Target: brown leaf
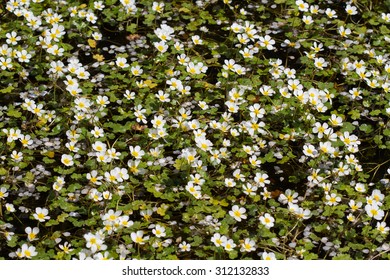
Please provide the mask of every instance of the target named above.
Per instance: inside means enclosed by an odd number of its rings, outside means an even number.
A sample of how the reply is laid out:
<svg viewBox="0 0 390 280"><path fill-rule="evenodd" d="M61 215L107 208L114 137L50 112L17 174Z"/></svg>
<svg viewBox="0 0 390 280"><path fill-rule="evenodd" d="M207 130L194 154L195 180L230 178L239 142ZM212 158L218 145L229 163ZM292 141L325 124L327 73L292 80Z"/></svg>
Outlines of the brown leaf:
<svg viewBox="0 0 390 280"><path fill-rule="evenodd" d="M141 35L137 34L131 34L127 36L126 35L126 39L130 41L133 41L141 38Z"/></svg>

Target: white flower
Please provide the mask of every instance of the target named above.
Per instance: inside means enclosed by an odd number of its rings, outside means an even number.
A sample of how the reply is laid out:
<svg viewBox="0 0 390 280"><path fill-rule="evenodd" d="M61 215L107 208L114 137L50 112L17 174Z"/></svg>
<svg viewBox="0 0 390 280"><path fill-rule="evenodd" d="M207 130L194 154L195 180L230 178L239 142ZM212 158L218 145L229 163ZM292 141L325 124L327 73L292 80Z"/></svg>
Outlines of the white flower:
<svg viewBox="0 0 390 280"><path fill-rule="evenodd" d="M20 162L23 158L23 154L22 152L18 152L14 150L11 155L11 158L16 162Z"/></svg>
<svg viewBox="0 0 390 280"><path fill-rule="evenodd" d="M65 254L69 254L70 252L74 250L74 249L69 247L71 247L71 243L70 245L69 242L65 242L62 246L62 244L59 245L59 247Z"/></svg>
<svg viewBox="0 0 390 280"><path fill-rule="evenodd" d="M268 180L269 176L265 173L256 173L256 175L254 179L255 183L257 183L260 187L264 187L267 185L265 184L270 184L270 180Z"/></svg>
<svg viewBox="0 0 390 280"><path fill-rule="evenodd" d="M371 196L376 203L377 203L379 207L380 206L383 204L381 203L385 197L384 194L382 194L380 190L376 189L374 189Z"/></svg>
<svg viewBox="0 0 390 280"><path fill-rule="evenodd" d="M161 41L160 43L163 43L166 47L168 46L164 43L167 41L171 40L174 32L174 29L171 27L165 24L161 24L160 28L157 28L154 32ZM160 51L161 51L157 46L156 48ZM156 47L156 42L155 45Z"/></svg>
<svg viewBox="0 0 390 280"><path fill-rule="evenodd" d="M39 207L37 207L35 213L34 212L33 217L37 220L41 222L45 222L45 220L49 220L50 218L51 217L46 215L48 215L48 209Z"/></svg>
<svg viewBox="0 0 390 280"><path fill-rule="evenodd" d="M18 251L17 254L20 258L25 257L29 259L30 259L38 254L35 250L36 248L33 246L28 246L28 244L23 244L18 254Z"/></svg>
<svg viewBox="0 0 390 280"><path fill-rule="evenodd" d="M229 60L224 60L224 62L223 69L227 70L234 71L235 60L231 59Z"/></svg>
<svg viewBox="0 0 390 280"><path fill-rule="evenodd" d="M152 230L153 234L155 234L156 237L162 237L166 236L165 227L164 227L160 225L156 225L156 227Z"/></svg>
<svg viewBox="0 0 390 280"><path fill-rule="evenodd" d="M5 207L8 212L12 212L11 213L16 211L16 210L13 204L7 203L6 202Z"/></svg>
<svg viewBox="0 0 390 280"><path fill-rule="evenodd" d="M357 8L356 7L349 4L348 3L345 9L345 11L346 11L348 15L355 15L359 12L357 12Z"/></svg>
<svg viewBox="0 0 390 280"><path fill-rule="evenodd" d="M314 58L314 63L315 67L321 70L323 70L326 66L327 68L328 62L325 61L324 58L320 57L321 58Z"/></svg>
<svg viewBox="0 0 390 280"><path fill-rule="evenodd" d="M237 206L239 205L234 205L231 211L229 211L229 215L233 217L236 221L242 221L240 220L245 219L248 217L244 214L246 211L246 209L242 207Z"/></svg>
<svg viewBox="0 0 390 280"><path fill-rule="evenodd" d="M249 107L250 113L251 118L262 118L264 116L265 112L266 111L262 108L261 108L260 104L256 103Z"/></svg>
<svg viewBox="0 0 390 280"><path fill-rule="evenodd" d="M163 118L162 116L154 116L153 120L150 122L152 123L154 128L163 128L163 126L164 126L166 122Z"/></svg>
<svg viewBox="0 0 390 280"><path fill-rule="evenodd" d="M310 5L302 0L298 0L294 3L298 6L298 10L304 12L308 12L309 6Z"/></svg>
<svg viewBox="0 0 390 280"><path fill-rule="evenodd" d="M1 187L0 190L0 199L6 199L4 198L8 197L9 193L8 193L6 188L5 187Z"/></svg>
<svg viewBox="0 0 390 280"><path fill-rule="evenodd" d="M0 66L2 70L6 70L7 69L12 68L12 63L11 58L8 58L0 57Z"/></svg>
<svg viewBox="0 0 390 280"><path fill-rule="evenodd" d="M201 150L206 151L210 150L213 145L213 143L209 140L204 137L196 137L195 140L197 147L199 147Z"/></svg>
<svg viewBox="0 0 390 280"><path fill-rule="evenodd" d="M131 66L131 71L133 75L138 76L140 76L143 72L143 71L139 65L137 65L132 67Z"/></svg>
<svg viewBox="0 0 390 280"><path fill-rule="evenodd" d="M14 31L10 32L12 33L7 33L6 35L7 39L6 40L7 44L16 45L19 40L21 40L21 37L17 35L18 34Z"/></svg>
<svg viewBox="0 0 390 280"><path fill-rule="evenodd" d="M263 252L262 255L263 260L276 260L275 254L273 252L267 253L268 252Z"/></svg>
<svg viewBox="0 0 390 280"><path fill-rule="evenodd" d="M232 239L227 240L226 238L226 240L222 245L226 251L231 251L237 246Z"/></svg>
<svg viewBox="0 0 390 280"><path fill-rule="evenodd" d="M157 13L162 13L164 9L165 4L163 3L165 2L153 2L152 9L154 11L159 12Z"/></svg>
<svg viewBox="0 0 390 280"><path fill-rule="evenodd" d="M341 198L334 193L331 193L331 195L328 195L327 193L326 198L327 202L326 203L327 205L334 206L338 204L341 200Z"/></svg>
<svg viewBox="0 0 390 280"><path fill-rule="evenodd" d="M145 154L145 153L141 148L140 146L135 146L137 147L130 146L129 149L131 153L131 155L137 159L141 159Z"/></svg>
<svg viewBox="0 0 390 280"><path fill-rule="evenodd" d="M258 188L257 186L253 186L252 184L248 183L245 185L243 185L243 192L248 195L252 196L256 195L256 192Z"/></svg>
<svg viewBox="0 0 390 280"><path fill-rule="evenodd" d="M263 36L265 37L261 37L259 38L260 42L259 41L260 45L261 46L267 48L269 50L273 50L274 48L275 40L274 40L268 35Z"/></svg>
<svg viewBox="0 0 390 280"><path fill-rule="evenodd" d="M355 222L356 221L356 217L351 213L350 212L347 216L347 219L351 222Z"/></svg>
<svg viewBox="0 0 390 280"><path fill-rule="evenodd" d="M99 138L104 136L104 131L103 129L96 126L95 126L93 130L91 130L91 134L96 138Z"/></svg>
<svg viewBox="0 0 390 280"><path fill-rule="evenodd" d="M149 236L147 236L143 237L144 232L141 230L140 230L136 232L132 232L131 234L131 238L133 241L134 242L138 244L145 244L145 241L149 240Z"/></svg>
<svg viewBox="0 0 390 280"><path fill-rule="evenodd" d="M377 220L381 220L384 216L384 211L380 209L376 202L371 203L373 204L368 204L365 206L365 210L368 216Z"/></svg>
<svg viewBox="0 0 390 280"><path fill-rule="evenodd" d="M365 184L361 183L356 183L355 188L355 190L362 193L366 192Z"/></svg>
<svg viewBox="0 0 390 280"><path fill-rule="evenodd" d="M154 45L157 50L161 53L165 53L167 51L168 47L168 45L163 41L159 41L161 42L155 42Z"/></svg>
<svg viewBox="0 0 390 280"><path fill-rule="evenodd" d="M27 227L26 229L25 227L25 231L27 235L27 237L30 242L36 240L37 240L36 234L37 235L39 233L39 229L38 227L34 227L33 230L31 227Z"/></svg>
<svg viewBox="0 0 390 280"><path fill-rule="evenodd" d="M188 182L186 186L186 190L192 194L195 198L200 198L201 194L201 187L198 185L194 185L194 183L192 182Z"/></svg>
<svg viewBox="0 0 390 280"><path fill-rule="evenodd" d="M214 244L217 247L224 246L223 243L224 245L227 241L227 237L226 236L222 236L218 233L215 233L211 239L211 240Z"/></svg>
<svg viewBox="0 0 390 280"><path fill-rule="evenodd" d="M378 230L383 234L388 234L390 229L389 227L387 227L385 222L377 222L377 227L376 225L377 230Z"/></svg>
<svg viewBox="0 0 390 280"><path fill-rule="evenodd" d="M128 65L126 58L122 57L117 57L116 61L116 65L121 68L124 68L129 67L129 63Z"/></svg>
<svg viewBox="0 0 390 280"><path fill-rule="evenodd" d="M246 238L242 244L241 243L241 247L240 251L243 252L249 252L254 251L256 250L256 246L255 241L250 239L251 238Z"/></svg>
<svg viewBox="0 0 390 280"><path fill-rule="evenodd" d="M298 202L298 200L296 198L298 197L298 193L297 192L293 192L291 189L287 189L285 192L285 194L280 194L278 201L282 203L283 204L293 203L294 204Z"/></svg>
<svg viewBox="0 0 390 280"><path fill-rule="evenodd" d="M385 14L387 13L382 13L381 16L381 18L387 22L390 22L390 13Z"/></svg>
<svg viewBox="0 0 390 280"><path fill-rule="evenodd" d="M267 228L269 229L270 228L274 226L274 223L275 219L268 213L264 214L266 215L260 217L259 219L262 224Z"/></svg>
<svg viewBox="0 0 390 280"><path fill-rule="evenodd" d="M303 149L303 153L307 156L314 158L318 156L318 152L313 145L309 144L305 144L307 145L304 145Z"/></svg>
<svg viewBox="0 0 390 280"><path fill-rule="evenodd" d="M70 155L64 154L61 156L61 162L66 166L72 166L74 164L73 159L74 158Z"/></svg>
<svg viewBox="0 0 390 280"><path fill-rule="evenodd" d="M192 40L195 45L201 45L203 44L203 40L201 39L200 38L198 35L195 35L191 37Z"/></svg>
<svg viewBox="0 0 390 280"><path fill-rule="evenodd" d="M351 34L351 30L348 28L343 27L345 26L340 26L338 30L340 35L343 37L346 37Z"/></svg>
<svg viewBox="0 0 390 280"><path fill-rule="evenodd" d="M330 18L337 18L337 15L335 11L329 8L327 8L325 12L326 15Z"/></svg>
<svg viewBox="0 0 390 280"><path fill-rule="evenodd" d="M183 242L179 244L180 251L184 252L192 250L191 249L191 245L189 244L185 241L183 241Z"/></svg>
<svg viewBox="0 0 390 280"><path fill-rule="evenodd" d="M28 51L24 50L21 50L23 51L17 51L16 53L17 59L18 57L19 62L24 62L28 63L29 62L31 57L32 57L32 55L26 52Z"/></svg>
<svg viewBox="0 0 390 280"><path fill-rule="evenodd" d="M96 103L104 108L105 107L111 102L109 101L107 96L98 96L96 100Z"/></svg>
<svg viewBox="0 0 390 280"><path fill-rule="evenodd" d="M83 236L87 242L86 247L91 249L92 253L94 253L101 250L105 250L107 247L108 246L104 244L104 236L98 232L98 233L95 234L91 233L84 234L84 236Z"/></svg>
<svg viewBox="0 0 390 280"><path fill-rule="evenodd" d="M310 15L308 16L304 15L302 19L303 22L307 25L309 25L313 23L313 20L311 16Z"/></svg>

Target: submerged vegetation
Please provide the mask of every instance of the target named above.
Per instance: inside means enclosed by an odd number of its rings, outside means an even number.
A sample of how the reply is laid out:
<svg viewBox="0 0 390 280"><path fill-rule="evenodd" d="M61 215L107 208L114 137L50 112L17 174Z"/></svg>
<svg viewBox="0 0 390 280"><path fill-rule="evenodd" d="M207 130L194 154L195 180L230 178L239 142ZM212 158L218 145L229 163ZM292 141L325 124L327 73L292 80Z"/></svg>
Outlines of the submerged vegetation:
<svg viewBox="0 0 390 280"><path fill-rule="evenodd" d="M232 0L164 1L107 0L103 1L9 0L0 7L0 259L389 259L390 159L390 26L390 1L366 0L357 1L315 0L236 1Z"/></svg>

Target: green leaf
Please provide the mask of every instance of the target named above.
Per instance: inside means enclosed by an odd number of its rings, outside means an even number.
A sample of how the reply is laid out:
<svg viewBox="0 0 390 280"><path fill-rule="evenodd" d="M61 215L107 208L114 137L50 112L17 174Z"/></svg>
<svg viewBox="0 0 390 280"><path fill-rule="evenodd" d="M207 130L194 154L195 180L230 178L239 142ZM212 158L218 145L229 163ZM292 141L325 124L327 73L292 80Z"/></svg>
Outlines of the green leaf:
<svg viewBox="0 0 390 280"><path fill-rule="evenodd" d="M3 94L10 93L15 89L12 85L11 85L9 85L9 86L3 89L0 89L0 93L5 93Z"/></svg>
<svg viewBox="0 0 390 280"><path fill-rule="evenodd" d="M7 115L10 117L20 118L22 115L22 113L20 111L16 110L14 106L10 105L8 108Z"/></svg>
<svg viewBox="0 0 390 280"><path fill-rule="evenodd" d="M86 220L85 223L87 226L91 226L96 225L96 221L95 218L93 218Z"/></svg>
<svg viewBox="0 0 390 280"><path fill-rule="evenodd" d="M129 130L131 126L124 125L117 123L108 122L103 125L103 126L107 128L111 128L113 133L119 133L123 134L124 133L128 130Z"/></svg>
<svg viewBox="0 0 390 280"><path fill-rule="evenodd" d="M47 157L43 157L43 159L42 159L44 163L49 164L56 162L55 161L55 159L51 159Z"/></svg>
<svg viewBox="0 0 390 280"><path fill-rule="evenodd" d="M59 166L59 167L54 168L54 172L55 171L60 174L64 175L68 175L73 173L76 169L76 167L72 167L68 169L65 169Z"/></svg>
<svg viewBox="0 0 390 280"><path fill-rule="evenodd" d="M379 109L375 110L374 110L370 112L370 115L373 116L377 116L381 114L381 110L377 110Z"/></svg>
<svg viewBox="0 0 390 280"><path fill-rule="evenodd" d="M131 24L126 27L126 31L127 31L132 34L136 33L136 30L138 26L136 25L138 24L133 23Z"/></svg>
<svg viewBox="0 0 390 280"><path fill-rule="evenodd" d="M150 13L146 15L145 16L145 20L142 22L148 26L152 26L153 24L154 18L155 20L155 15L151 13Z"/></svg>
<svg viewBox="0 0 390 280"><path fill-rule="evenodd" d="M52 219L48 221L45 223L45 226L49 227L50 226L58 225L59 223L59 221Z"/></svg>
<svg viewBox="0 0 390 280"><path fill-rule="evenodd" d="M178 158L180 159L176 159L174 164L173 166L178 170L184 170L188 169L185 167L188 167L187 160L183 158Z"/></svg>
<svg viewBox="0 0 390 280"><path fill-rule="evenodd" d="M355 127L352 123L348 122L344 122L343 125L342 129L339 131L343 132L347 132L346 131L350 133L352 133L355 128Z"/></svg>
<svg viewBox="0 0 390 280"><path fill-rule="evenodd" d="M271 151L269 152L265 155L263 159L264 159L264 162L274 162L277 160L273 157L274 153Z"/></svg>
<svg viewBox="0 0 390 280"><path fill-rule="evenodd" d="M291 183L299 183L300 179L296 176L289 176L288 181Z"/></svg>
<svg viewBox="0 0 390 280"><path fill-rule="evenodd" d="M304 260L316 260L318 259L318 255L314 253L304 253Z"/></svg>
<svg viewBox="0 0 390 280"><path fill-rule="evenodd" d="M229 225L226 220L223 220L221 223L221 224L219 232L221 235L225 235L228 234L229 230Z"/></svg>
<svg viewBox="0 0 390 280"><path fill-rule="evenodd" d="M327 229L328 225L326 224L319 224L321 225L316 225L313 227L315 231L321 233L327 231Z"/></svg>
<svg viewBox="0 0 390 280"><path fill-rule="evenodd" d="M77 180L86 178L85 175L76 173L73 173L71 176L71 178Z"/></svg>
<svg viewBox="0 0 390 280"><path fill-rule="evenodd" d="M40 192L48 192L46 191L50 190L50 188L46 186L37 186L37 190Z"/></svg>
<svg viewBox="0 0 390 280"><path fill-rule="evenodd" d="M194 236L194 240L191 244L191 246L198 246L202 244L203 240L202 238L198 236Z"/></svg>
<svg viewBox="0 0 390 280"><path fill-rule="evenodd" d="M339 254L331 259L335 260L352 260L351 256L348 254Z"/></svg>
<svg viewBox="0 0 390 280"><path fill-rule="evenodd" d="M360 111L355 109L356 110L352 110L347 114L351 115L351 119L354 120L360 119Z"/></svg>
<svg viewBox="0 0 390 280"><path fill-rule="evenodd" d="M379 29L382 35L389 34L390 30L384 25L381 25Z"/></svg>
<svg viewBox="0 0 390 280"><path fill-rule="evenodd" d="M76 190L80 190L82 187L82 185L78 183L76 183L69 185L69 187L67 189L68 192L75 192Z"/></svg>
<svg viewBox="0 0 390 280"><path fill-rule="evenodd" d="M238 255L238 252L235 250L233 250L229 252L229 258L232 259L236 259Z"/></svg>
<svg viewBox="0 0 390 280"><path fill-rule="evenodd" d="M382 144L382 140L383 136L381 135L375 135L374 138L374 142L379 146L383 145Z"/></svg>
<svg viewBox="0 0 390 280"><path fill-rule="evenodd" d="M57 221L62 222L60 223L65 222L66 218L70 216L69 215L68 213L64 213L60 214L57 218Z"/></svg>
<svg viewBox="0 0 390 280"><path fill-rule="evenodd" d="M110 6L116 3L118 1L116 0L106 0L106 5L109 5Z"/></svg>
<svg viewBox="0 0 390 280"><path fill-rule="evenodd" d="M360 130L368 134L369 133L373 131L373 129L371 125L363 124L359 127Z"/></svg>
<svg viewBox="0 0 390 280"><path fill-rule="evenodd" d="M276 163L281 164L283 164L289 161L290 161L291 158L288 156L283 156L283 158Z"/></svg>
<svg viewBox="0 0 390 280"><path fill-rule="evenodd" d="M17 240L18 240L17 236L13 235L15 236L12 236L11 240L7 241L7 246L13 248L17 246Z"/></svg>

